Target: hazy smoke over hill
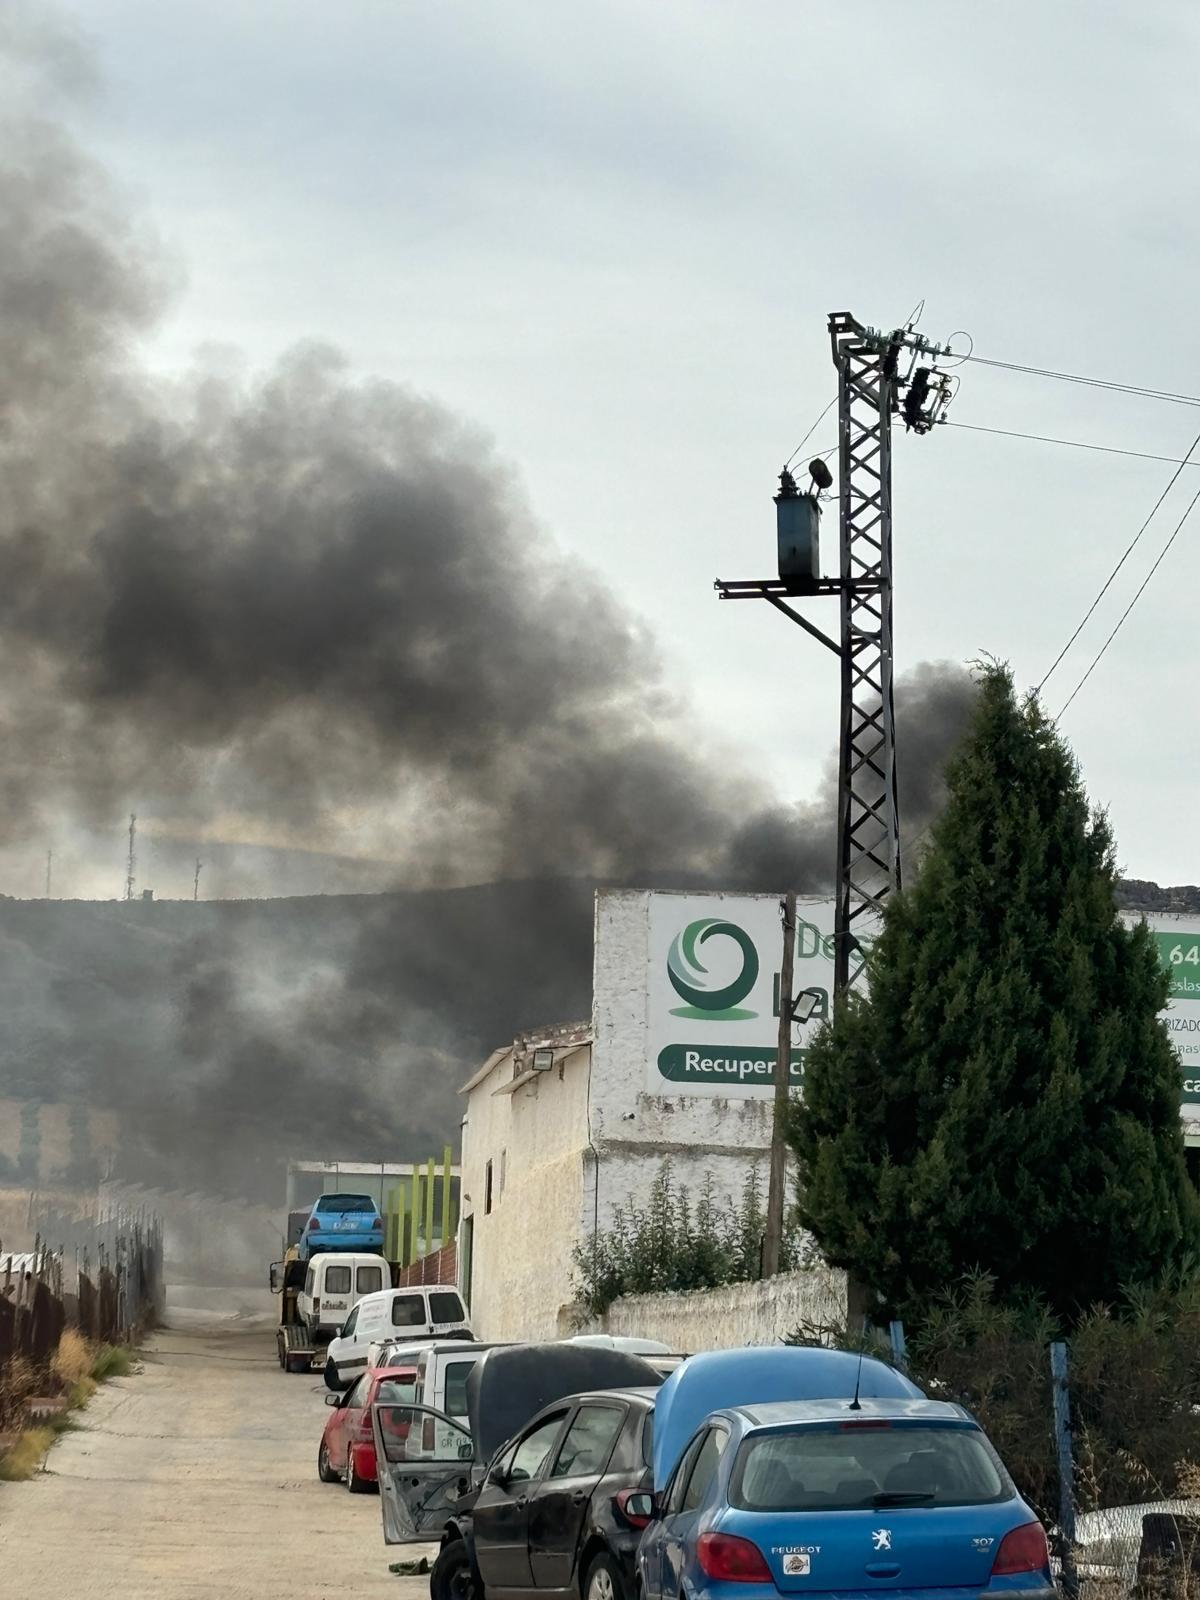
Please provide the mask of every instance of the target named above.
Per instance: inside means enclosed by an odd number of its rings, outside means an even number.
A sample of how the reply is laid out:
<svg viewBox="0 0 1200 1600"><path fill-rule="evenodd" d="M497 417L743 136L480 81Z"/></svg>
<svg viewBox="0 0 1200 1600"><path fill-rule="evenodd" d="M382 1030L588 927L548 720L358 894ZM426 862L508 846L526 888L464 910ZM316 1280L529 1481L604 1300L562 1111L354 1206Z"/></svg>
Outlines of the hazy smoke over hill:
<svg viewBox="0 0 1200 1600"><path fill-rule="evenodd" d="M9 111L0 148L0 704L4 731L0 842L44 841L58 823L112 827L128 809L151 813L185 838L207 828L336 851L353 846L397 862L397 880L420 886L554 875L813 889L828 883L834 850L831 793L805 806L782 806L745 778L732 787L666 688L647 629L532 522L517 481L484 436L439 406L394 384L354 379L334 351L305 345L250 382L213 369L172 385L141 372L129 351L163 309L167 277L100 171L61 124ZM331 1050L356 1060L353 1094L337 1098L344 1143L387 1143L407 1115L399 1091L381 1126L380 1091L406 1082L403 1049L425 1052L411 1101L427 1105L430 1050L467 1055L516 1012L511 990L492 1009L445 986L456 952L425 947L421 989L384 913L315 960L294 947L284 968L209 930L173 950L174 976L152 1005L154 1049L130 1046L147 1017L112 1018L143 1069L108 1091L140 1106L160 1150L172 1122L156 1082L184 1082L195 1154L219 1131L226 1149L288 1143L277 1121L283 1087L322 1099ZM935 805L941 758L963 722L971 691L963 671L922 667L901 686L903 805L916 826ZM71 46L26 28L23 36L25 85L80 78L86 63ZM59 1039L62 994L46 984L40 1038ZM524 952L533 967L562 937L550 917ZM0 7L10 47L26 9ZM46 1059L56 1072L76 1045L62 1039ZM381 1040L400 1051L381 1075Z"/></svg>

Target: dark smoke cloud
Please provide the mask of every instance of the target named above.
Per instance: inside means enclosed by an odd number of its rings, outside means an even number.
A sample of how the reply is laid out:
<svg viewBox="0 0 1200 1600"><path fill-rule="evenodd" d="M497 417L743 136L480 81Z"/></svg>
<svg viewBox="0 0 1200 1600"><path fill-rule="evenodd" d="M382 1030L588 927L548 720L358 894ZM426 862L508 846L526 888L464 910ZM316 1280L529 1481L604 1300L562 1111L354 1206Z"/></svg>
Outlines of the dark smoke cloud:
<svg viewBox="0 0 1200 1600"><path fill-rule="evenodd" d="M182 907L140 912L45 907L41 924L4 912L22 983L0 1037L10 1081L32 1092L101 1097L124 1108L141 1134L146 1172L245 1187L247 1171L324 1137L332 1154L393 1155L454 1130L454 1083L463 1066L520 1025L586 1011L590 886L597 880L819 890L832 878L834 813L828 784L810 804L783 806L746 778L730 811L727 756L711 757L664 682L652 638L590 571L558 549L532 519L517 481L484 434L398 384L356 379L333 350L306 344L249 382L214 367L174 384L149 377L131 352L165 307L171 277L107 179L62 127L37 115L10 115L0 131L0 709L0 844L42 839L61 818L80 828L111 827L132 808L185 840L204 833L384 856L410 886L532 880L473 892L267 911ZM940 765L967 712L971 686L959 667L921 667L899 686L903 798L908 823L919 827L937 806ZM37 54L59 91L86 78L86 57L27 8L0 5L0 42Z"/></svg>

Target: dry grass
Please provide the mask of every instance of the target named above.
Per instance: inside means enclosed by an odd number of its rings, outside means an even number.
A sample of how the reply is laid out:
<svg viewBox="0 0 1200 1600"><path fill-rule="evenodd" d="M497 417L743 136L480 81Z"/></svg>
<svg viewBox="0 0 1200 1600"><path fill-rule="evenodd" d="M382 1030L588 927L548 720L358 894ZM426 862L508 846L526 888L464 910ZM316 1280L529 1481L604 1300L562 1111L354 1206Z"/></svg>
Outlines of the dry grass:
<svg viewBox="0 0 1200 1600"><path fill-rule="evenodd" d="M90 1376L96 1354L95 1350L79 1330L67 1327L63 1333L51 1363L51 1372L63 1387L68 1390L86 1376Z"/></svg>
<svg viewBox="0 0 1200 1600"><path fill-rule="evenodd" d="M106 1344L95 1346L74 1329L66 1329L49 1367L56 1386L65 1393L72 1412L88 1404L99 1384L111 1378L127 1376L134 1370L135 1353L125 1347ZM68 1413L46 1424L24 1429L0 1457L0 1481L21 1481L34 1475L43 1466L46 1454L57 1435L77 1426ZM23 1403L38 1387L37 1376L29 1363L18 1357L11 1363L0 1389L0 1411L15 1418L23 1412Z"/></svg>
<svg viewBox="0 0 1200 1600"><path fill-rule="evenodd" d="M14 1443L0 1458L0 1481L23 1481L29 1479L42 1468L47 1454L59 1430L47 1426L27 1430L20 1435Z"/></svg>

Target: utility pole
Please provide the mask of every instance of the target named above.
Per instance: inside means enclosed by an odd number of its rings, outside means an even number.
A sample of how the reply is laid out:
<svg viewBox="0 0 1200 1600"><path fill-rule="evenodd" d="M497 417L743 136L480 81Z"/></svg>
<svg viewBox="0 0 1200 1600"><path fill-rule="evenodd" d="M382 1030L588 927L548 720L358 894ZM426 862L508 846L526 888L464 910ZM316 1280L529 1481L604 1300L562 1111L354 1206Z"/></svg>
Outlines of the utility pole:
<svg viewBox="0 0 1200 1600"><path fill-rule="evenodd" d="M194 891L193 898L194 902L198 901L198 891L202 862L198 857L195 864L194 885Z"/></svg>
<svg viewBox="0 0 1200 1600"><path fill-rule="evenodd" d="M52 869L52 849L48 849L46 856L45 887L45 897L48 901L51 897Z"/></svg>
<svg viewBox="0 0 1200 1600"><path fill-rule="evenodd" d="M923 435L942 419L953 392L952 379L931 364L944 352L907 326L886 334L863 326L848 312L829 316L832 357L838 374L839 454L839 551L837 576L821 577L819 557L820 496L833 480L820 457L811 461L812 490L802 493L786 466L776 495L779 578L716 582L721 599L766 599L839 658L841 683L834 942L834 995L839 1001L864 970L865 952L861 936L876 931L887 896L899 888L901 871L893 696L891 418L901 411L907 429ZM836 642L787 602L793 598L831 595L839 597L840 635ZM931 358L929 367L916 365L921 355Z"/></svg>
<svg viewBox="0 0 1200 1600"><path fill-rule="evenodd" d="M136 814L131 814L128 833L129 840L125 897L126 901L132 901L134 896L135 880L135 867L136 863L135 848Z"/></svg>
<svg viewBox="0 0 1200 1600"><path fill-rule="evenodd" d="M766 1223L761 1272L763 1278L777 1275L780 1266L787 1167L786 1133L789 1103L792 1022L792 998L796 921L796 893L789 891L781 903L783 944L778 997L779 1021L778 1044L774 1091L773 1120Z"/></svg>

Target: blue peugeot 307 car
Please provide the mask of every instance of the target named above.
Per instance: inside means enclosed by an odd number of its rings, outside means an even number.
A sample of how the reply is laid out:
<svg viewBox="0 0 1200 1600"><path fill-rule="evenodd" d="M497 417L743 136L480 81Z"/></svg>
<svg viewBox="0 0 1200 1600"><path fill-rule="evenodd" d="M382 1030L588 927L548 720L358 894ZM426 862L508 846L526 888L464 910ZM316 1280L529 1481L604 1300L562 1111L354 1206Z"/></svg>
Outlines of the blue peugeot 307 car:
<svg viewBox="0 0 1200 1600"><path fill-rule="evenodd" d="M1048 1600L1054 1594L1045 1531L1017 1491L981 1428L958 1405L913 1398L838 1399L754 1404L715 1411L704 1421L680 1455L669 1481L659 1494L638 1554L639 1578L647 1600L743 1600L756 1589L762 1599L816 1592L854 1598L883 1590L890 1600L973 1600L977 1596Z"/></svg>
<svg viewBox="0 0 1200 1600"><path fill-rule="evenodd" d="M383 1220L371 1195L351 1193L329 1193L321 1196L313 1206L301 1237L299 1248L300 1259L305 1260L320 1252L336 1251L383 1252L385 1240Z"/></svg>

